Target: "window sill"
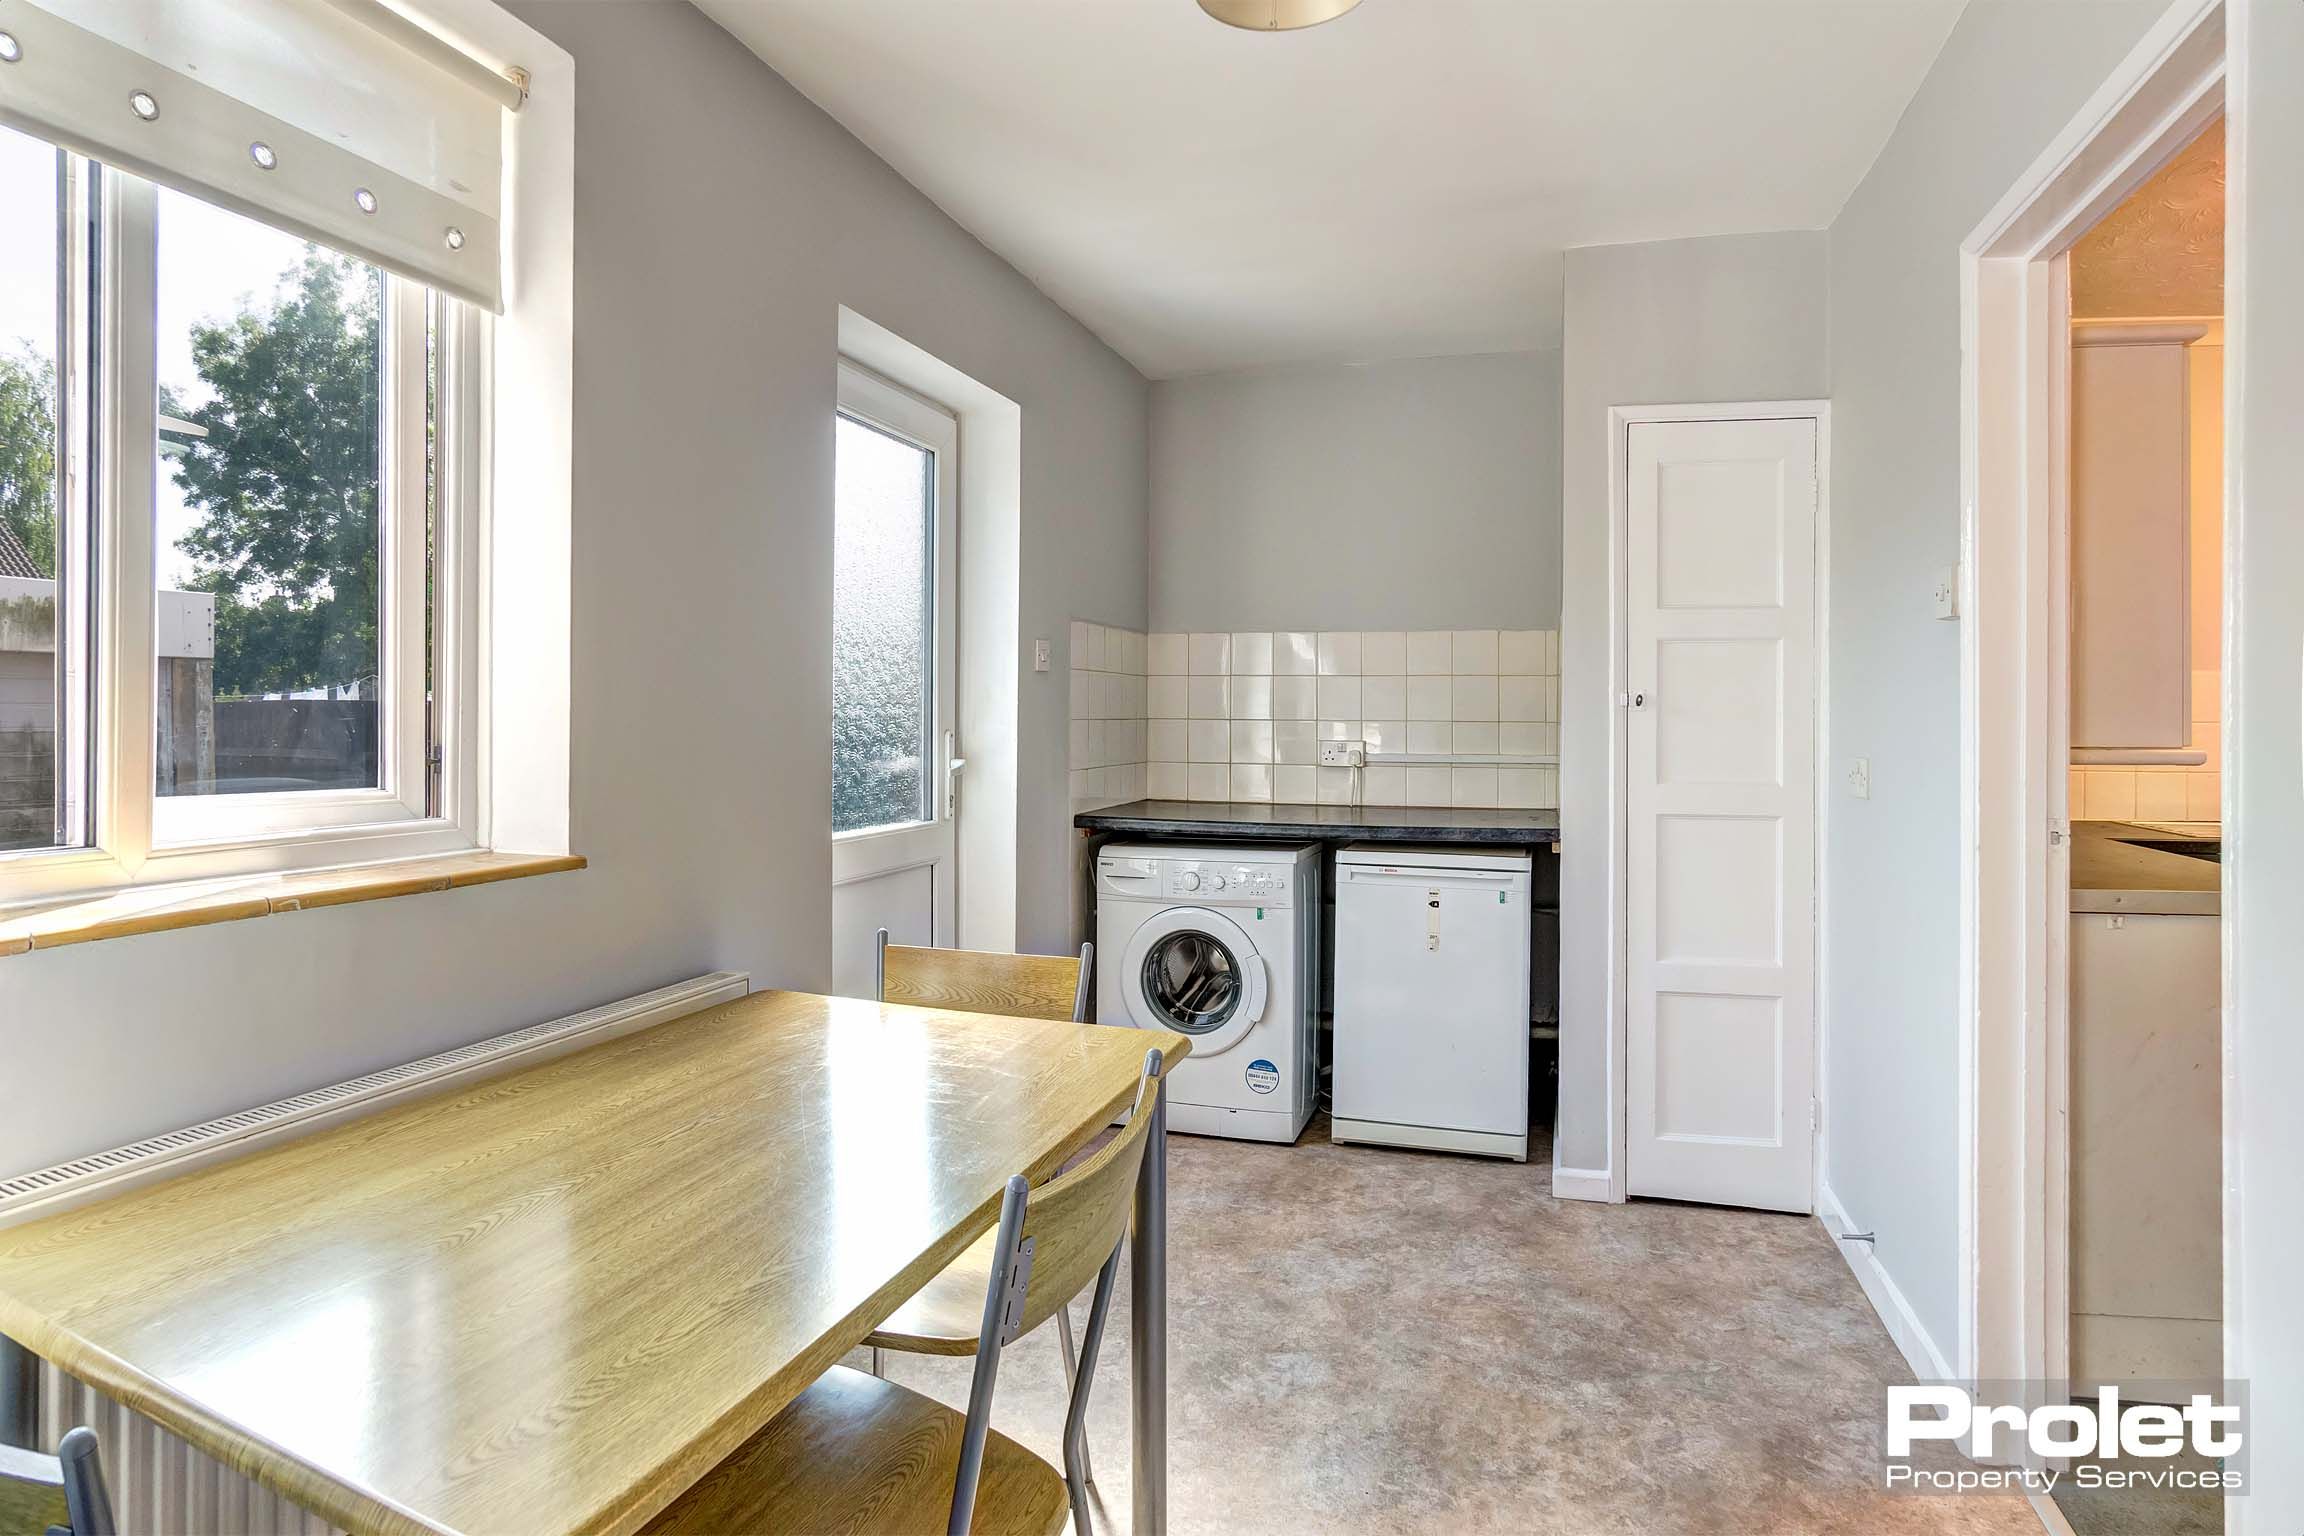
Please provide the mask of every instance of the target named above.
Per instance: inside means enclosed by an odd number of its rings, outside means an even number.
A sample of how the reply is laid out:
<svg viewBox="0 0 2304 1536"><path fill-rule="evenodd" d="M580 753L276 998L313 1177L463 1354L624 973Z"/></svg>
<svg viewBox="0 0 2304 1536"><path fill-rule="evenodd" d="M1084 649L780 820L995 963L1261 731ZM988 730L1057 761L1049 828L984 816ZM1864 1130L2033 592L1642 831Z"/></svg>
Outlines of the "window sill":
<svg viewBox="0 0 2304 1536"><path fill-rule="evenodd" d="M583 856L474 852L355 867L157 885L0 913L0 958L79 943L263 917L307 909L448 890L587 867Z"/></svg>

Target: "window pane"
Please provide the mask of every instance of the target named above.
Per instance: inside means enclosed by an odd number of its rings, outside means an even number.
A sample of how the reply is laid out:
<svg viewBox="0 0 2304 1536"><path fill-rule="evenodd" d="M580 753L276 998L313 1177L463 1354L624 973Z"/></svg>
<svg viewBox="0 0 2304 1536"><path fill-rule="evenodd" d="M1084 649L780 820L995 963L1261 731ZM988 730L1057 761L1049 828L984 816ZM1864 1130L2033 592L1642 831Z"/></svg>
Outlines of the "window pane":
<svg viewBox="0 0 2304 1536"><path fill-rule="evenodd" d="M60 643L59 570L64 537L63 476L59 474L59 363L64 356L60 277L65 235L61 155L53 146L0 128L0 851L78 843L79 796L68 792L72 701L64 682L72 646Z"/></svg>
<svg viewBox="0 0 2304 1536"><path fill-rule="evenodd" d="M934 454L848 417L836 421L833 822L835 833L930 820L930 737L933 727Z"/></svg>
<svg viewBox="0 0 2304 1536"><path fill-rule="evenodd" d="M159 194L158 290L159 470L156 478L158 793L172 795L377 787L382 652L378 609L382 273L373 267L165 188Z"/></svg>

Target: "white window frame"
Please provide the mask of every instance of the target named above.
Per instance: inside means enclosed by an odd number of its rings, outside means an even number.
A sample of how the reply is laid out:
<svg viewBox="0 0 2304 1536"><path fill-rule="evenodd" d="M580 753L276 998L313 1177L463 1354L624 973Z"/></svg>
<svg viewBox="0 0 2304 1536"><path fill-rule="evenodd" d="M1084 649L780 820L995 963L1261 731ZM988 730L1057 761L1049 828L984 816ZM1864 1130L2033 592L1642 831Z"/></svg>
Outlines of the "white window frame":
<svg viewBox="0 0 2304 1536"><path fill-rule="evenodd" d="M463 302L437 298L438 377L432 634L439 805L432 815L425 703L424 373L427 290L388 274L384 299L383 480L379 500L378 613L385 653L380 659L379 786L371 789L160 797L156 791L156 453L156 364L158 187L107 167L97 180L101 204L98 290L67 307L94 320L99 350L91 439L99 496L79 510L92 524L98 551L89 588L94 623L92 717L77 725L93 759L91 812L84 845L0 853L0 906L170 883L462 852L485 845L479 667L490 460L492 317ZM86 161L78 161L69 238L85 246ZM66 337L63 355L85 357L84 337ZM75 281L85 283L88 263L74 260Z"/></svg>
<svg viewBox="0 0 2304 1536"><path fill-rule="evenodd" d="M958 728L958 421L949 410L845 360L838 368L836 413L931 453L935 463L935 564L932 722L923 762L929 773L929 816L922 820L833 833L836 883L899 869L916 860L909 840L924 832L945 832L953 820Z"/></svg>

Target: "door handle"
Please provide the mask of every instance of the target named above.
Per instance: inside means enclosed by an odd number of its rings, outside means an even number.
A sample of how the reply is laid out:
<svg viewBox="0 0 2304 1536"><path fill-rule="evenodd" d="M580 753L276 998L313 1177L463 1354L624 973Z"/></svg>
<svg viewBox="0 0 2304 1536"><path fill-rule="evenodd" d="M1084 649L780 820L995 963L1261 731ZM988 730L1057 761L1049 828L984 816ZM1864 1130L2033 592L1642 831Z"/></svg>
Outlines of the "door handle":
<svg viewBox="0 0 2304 1536"><path fill-rule="evenodd" d="M960 776L966 765L966 758L957 754L956 732L947 730L944 734L945 757L944 813L947 820L956 818Z"/></svg>

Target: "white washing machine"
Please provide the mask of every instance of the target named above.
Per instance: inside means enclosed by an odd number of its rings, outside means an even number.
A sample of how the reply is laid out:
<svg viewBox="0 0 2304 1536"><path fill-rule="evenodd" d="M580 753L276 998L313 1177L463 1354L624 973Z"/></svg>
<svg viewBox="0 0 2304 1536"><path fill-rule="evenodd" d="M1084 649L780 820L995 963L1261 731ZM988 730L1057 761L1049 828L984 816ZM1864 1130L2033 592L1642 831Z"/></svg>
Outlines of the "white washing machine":
<svg viewBox="0 0 2304 1536"><path fill-rule="evenodd" d="M1170 1130L1290 1144L1299 1137L1315 1105L1318 1073L1317 1006L1320 951L1319 849L1315 846L1107 846L1097 858L1099 1023L1171 1030L1191 1038L1191 1054L1173 1069L1166 1089Z"/></svg>

